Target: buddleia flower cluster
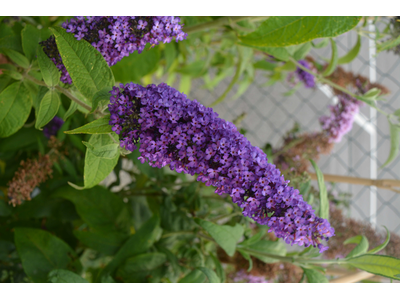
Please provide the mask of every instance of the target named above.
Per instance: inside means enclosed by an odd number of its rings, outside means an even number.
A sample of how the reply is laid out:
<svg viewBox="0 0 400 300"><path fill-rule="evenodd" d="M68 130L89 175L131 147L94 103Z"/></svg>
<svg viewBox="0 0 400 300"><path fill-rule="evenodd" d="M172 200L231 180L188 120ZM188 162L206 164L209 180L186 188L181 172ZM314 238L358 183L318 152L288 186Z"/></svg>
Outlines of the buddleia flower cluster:
<svg viewBox="0 0 400 300"><path fill-rule="evenodd" d="M83 39L87 41L100 52L110 67L126 56L128 56L135 51L142 52L147 44L156 45L160 43L168 43L173 40L180 41L187 38L187 34L182 31L183 24L179 24L181 18L177 17L162 16L150 17L126 16L110 17L101 16L97 17L76 17L63 23L61 26L74 35L77 40ZM47 40L41 43L44 51L62 73L60 81L71 85L72 81L63 63L55 42L54 35Z"/></svg>
<svg viewBox="0 0 400 300"><path fill-rule="evenodd" d="M299 67L298 68L297 66L296 71L289 73L287 80L292 86L296 85L299 81L304 83L305 87L310 88L314 88L316 83L315 77L311 74L305 71ZM298 63L302 65L304 67L310 70L313 70L313 67L310 63L305 60L299 60Z"/></svg>
<svg viewBox="0 0 400 300"><path fill-rule="evenodd" d="M266 154L258 148L253 146L237 129L233 124L218 117L217 113L196 101L189 100L185 95L164 83L157 86L153 84L146 87L131 83L112 88L109 107L111 115L110 123L114 132L121 135L120 145L130 151L135 150L140 139L140 162L148 162L151 166L160 168L169 165L170 169L192 175L198 174L197 180L215 187L217 195L229 194L234 202L243 209L243 215L251 218L260 224L268 225L278 238L282 238L289 244L319 247L321 253L328 248L320 242L334 235L334 230L327 220L317 217L311 206L304 201L298 190L290 187L274 164L269 163Z"/></svg>

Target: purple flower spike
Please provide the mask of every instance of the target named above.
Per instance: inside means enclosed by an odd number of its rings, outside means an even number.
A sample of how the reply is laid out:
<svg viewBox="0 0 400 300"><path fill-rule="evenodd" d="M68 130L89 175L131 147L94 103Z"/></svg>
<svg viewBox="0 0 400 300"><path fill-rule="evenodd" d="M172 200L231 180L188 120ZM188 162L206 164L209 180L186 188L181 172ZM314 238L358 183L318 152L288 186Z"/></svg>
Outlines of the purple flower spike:
<svg viewBox="0 0 400 300"><path fill-rule="evenodd" d="M51 136L56 136L58 131L64 123L64 121L60 118L56 116L43 128L43 134L44 134L46 138L50 139Z"/></svg>
<svg viewBox="0 0 400 300"><path fill-rule="evenodd" d="M359 107L364 103L346 94L343 93L338 95L339 101L335 106L330 106L330 110L331 112L330 116L321 116L319 120L323 129L329 137L329 143L336 143L340 142L343 136L351 130L354 120L355 115L359 112Z"/></svg>
<svg viewBox="0 0 400 300"><path fill-rule="evenodd" d="M181 18L175 17L163 17L159 16L153 17L142 17L126 16L110 17L101 16L97 17L77 17L63 23L62 25L68 33L73 33L77 40L83 39L87 41L100 52L110 67L114 65L126 56L128 56L135 51L142 52L147 44L156 45L160 43L168 43L173 40L177 41L186 39L187 34L182 31L183 24L178 24ZM72 85L72 81L65 67L62 62L55 40L54 35L47 40L40 43L44 48L42 49L54 63L61 72L61 82Z"/></svg>
<svg viewBox="0 0 400 300"><path fill-rule="evenodd" d="M110 122L114 131L121 134L121 146L130 151L136 150L136 145L140 138L140 162L148 162L151 166L160 168L169 165L170 169L193 175L198 174L197 180L216 187L216 193L220 195L224 193L230 194L234 202L243 209L243 215L251 218L260 224L269 226L271 231L291 245L318 246L321 251L326 250L321 246L321 240L325 240L334 235L334 230L327 220L316 217L311 205L307 204L297 190L289 186L274 164L268 163L266 154L258 148L253 146L237 129L233 124L218 117L217 113L196 101L192 101L185 95L164 83L157 86L153 84L146 87L131 83L114 87L111 93L109 108L111 115Z"/></svg>

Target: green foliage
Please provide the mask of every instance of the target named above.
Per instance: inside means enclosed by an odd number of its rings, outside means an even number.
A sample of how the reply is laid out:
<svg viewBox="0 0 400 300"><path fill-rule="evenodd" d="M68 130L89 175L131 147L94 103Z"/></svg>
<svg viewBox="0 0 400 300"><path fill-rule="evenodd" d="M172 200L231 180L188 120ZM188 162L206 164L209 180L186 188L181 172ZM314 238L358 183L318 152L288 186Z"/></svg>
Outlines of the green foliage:
<svg viewBox="0 0 400 300"><path fill-rule="evenodd" d="M111 68L117 82L126 83L133 81L134 82L140 82L141 78L155 70L159 62L160 58L160 52L159 47L155 47L151 48L147 48L140 54L136 52L133 53L129 56L124 58L118 63ZM113 86L113 84L109 84L108 86Z"/></svg>
<svg viewBox="0 0 400 300"><path fill-rule="evenodd" d="M111 124L110 126L109 123L110 117L111 116L107 115L83 126L66 132L64 133L68 134L104 134L113 133Z"/></svg>
<svg viewBox="0 0 400 300"><path fill-rule="evenodd" d="M99 52L83 39L79 41L74 38L73 34L65 32L65 29L58 27L53 27L51 29L56 38L57 46L64 64L74 84L84 97L91 100L94 94L106 87L113 86L114 84L114 77L105 60Z"/></svg>
<svg viewBox="0 0 400 300"><path fill-rule="evenodd" d="M6 137L11 135L18 131L24 124L28 118L32 105L32 101L28 92L24 85L19 82L15 82L2 91L0 95L0 137Z"/></svg>
<svg viewBox="0 0 400 300"><path fill-rule="evenodd" d="M27 228L20 228L15 228L15 242L24 270L31 279L35 282L47 282L47 276L50 271L54 269L69 269L78 273L81 269L81 265L75 252L65 242L46 231L37 229Z"/></svg>
<svg viewBox="0 0 400 300"><path fill-rule="evenodd" d="M114 133L109 135L101 134L92 135L87 144L85 159L84 178L84 187L89 188L94 187L107 177L112 171L117 163L119 158L118 144L113 143L116 140L118 140L118 136Z"/></svg>
<svg viewBox="0 0 400 300"><path fill-rule="evenodd" d="M342 57L339 58L337 62L339 64L345 64L349 63L355 59L358 55L361 48L361 36L359 35L357 39L357 43L356 44L347 54Z"/></svg>
<svg viewBox="0 0 400 300"><path fill-rule="evenodd" d="M368 249L369 245L368 239L364 236L363 235L359 235L348 239L343 242L344 245L356 243L354 244L358 244L356 246L346 257L347 258L355 257L366 253Z"/></svg>
<svg viewBox="0 0 400 300"><path fill-rule="evenodd" d="M359 22L361 17L305 17L270 17L259 26L256 31L244 36L239 37L244 44L265 47L282 47L300 44L317 38L328 37L335 37L354 28ZM281 39L284 34L285 38Z"/></svg>
<svg viewBox="0 0 400 300"><path fill-rule="evenodd" d="M329 219L329 202L326 188L323 175L321 171L315 162L311 159L310 161L314 168L317 176L318 184L320 192L320 208L319 215L320 217L325 219Z"/></svg>
<svg viewBox="0 0 400 300"><path fill-rule="evenodd" d="M347 260L348 263L354 267L368 272L374 274L398 280L400 277L400 259L388 256L382 255L378 255L366 254L360 256L354 257Z"/></svg>
<svg viewBox="0 0 400 300"><path fill-rule="evenodd" d="M331 55L331 59L329 64L322 74L324 76L328 76L332 74L335 70L337 66L338 62L338 52L337 48L336 43L333 39L330 39L331 45L332 54Z"/></svg>
<svg viewBox="0 0 400 300"><path fill-rule="evenodd" d="M377 253L385 248L389 242L390 238L390 234L389 230L385 227L387 234L387 236L384 242L380 245L374 248L367 252L369 254L373 254Z"/></svg>
<svg viewBox="0 0 400 300"><path fill-rule="evenodd" d="M313 269L311 269L303 268L304 273L307 277L308 281L308 283L328 283L328 281L326 277L318 271Z"/></svg>
<svg viewBox="0 0 400 300"><path fill-rule="evenodd" d="M236 244L243 234L243 227L237 224L233 227L225 225L221 226L205 220L199 219L195 219L195 222L211 235L215 240L228 255L232 257L235 252Z"/></svg>
<svg viewBox="0 0 400 300"><path fill-rule="evenodd" d="M49 87L55 86L59 83L60 73L56 66L54 64L47 56L40 47L37 51L37 56L38 62L43 79L46 84L46 85L51 86Z"/></svg>
<svg viewBox="0 0 400 300"><path fill-rule="evenodd" d="M400 139L400 127L396 125L391 123L389 119L390 133L390 137L391 141L390 152L388 157L384 164L380 167L382 168L386 166L394 160L397 156L399 151Z"/></svg>
<svg viewBox="0 0 400 300"><path fill-rule="evenodd" d="M30 64L28 59L24 56L18 52L14 50L10 49L4 49L3 52L15 63L23 68L27 69L28 68Z"/></svg>
<svg viewBox="0 0 400 300"><path fill-rule="evenodd" d="M40 129L52 120L57 113L59 109L60 105L60 99L58 94L56 90L49 90L40 101L39 108L36 117L36 121L35 128Z"/></svg>
<svg viewBox="0 0 400 300"><path fill-rule="evenodd" d="M80 276L70 271L61 269L54 269L49 273L48 277L48 281L52 283L88 283L88 281Z"/></svg>

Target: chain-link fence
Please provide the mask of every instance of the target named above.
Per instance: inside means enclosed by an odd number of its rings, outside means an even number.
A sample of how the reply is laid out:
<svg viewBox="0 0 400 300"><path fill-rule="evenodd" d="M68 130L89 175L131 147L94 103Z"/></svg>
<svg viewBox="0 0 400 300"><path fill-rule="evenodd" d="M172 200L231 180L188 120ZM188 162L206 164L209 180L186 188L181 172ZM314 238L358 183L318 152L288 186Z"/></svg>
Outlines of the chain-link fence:
<svg viewBox="0 0 400 300"><path fill-rule="evenodd" d="M243 112L248 114L240 125L247 130L246 135L253 145L261 147L268 142L275 146L280 146L282 136L297 122L305 132L321 131L318 119L323 114L329 114L328 106L334 101L319 89L310 89L300 88L292 96L283 96L290 88L283 83L279 83L272 86L265 86L266 79L262 73L258 73L255 81L243 96L236 100L229 100L235 94L235 90L231 91L226 100L214 108L227 121L232 121ZM379 179L400 179L400 156L385 168L380 168L388 156L390 149L390 141L388 121L384 115L372 110L366 105L360 109L359 119L365 123L355 122L351 131L334 148L330 155L321 157L318 164L323 173L368 178L375 177ZM390 191L366 186L346 184L341 183L334 186L334 192L351 193L350 216L359 219L368 220L380 227L384 224L390 230L400 234L400 194ZM380 108L388 112L392 112L400 107L400 58L391 52L384 52L375 57L373 43L367 38L362 38L362 46L359 54L356 59L349 64L344 66L345 70L373 79L376 74L376 82L387 87L391 93L385 97L388 101L380 103ZM220 84L218 88L211 92L202 88L203 82L199 80L194 82L190 95L190 99L196 99L205 105L209 105L225 90L229 83L229 79ZM339 57L347 53L355 44L357 40L357 34L353 31L336 38L339 53ZM326 48L311 52L311 56L321 61L321 57L330 58L330 48Z"/></svg>

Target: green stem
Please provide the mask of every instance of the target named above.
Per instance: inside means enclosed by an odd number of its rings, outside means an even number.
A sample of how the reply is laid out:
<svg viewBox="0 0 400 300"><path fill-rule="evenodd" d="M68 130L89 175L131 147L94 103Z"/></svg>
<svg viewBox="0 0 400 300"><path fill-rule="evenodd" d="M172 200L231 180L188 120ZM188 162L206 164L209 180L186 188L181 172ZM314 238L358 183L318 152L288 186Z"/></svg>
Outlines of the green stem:
<svg viewBox="0 0 400 300"><path fill-rule="evenodd" d="M222 219L227 218L231 218L237 216L242 215L242 212L236 212L226 215L219 216L212 219L210 220L213 222L215 222Z"/></svg>
<svg viewBox="0 0 400 300"><path fill-rule="evenodd" d="M209 29L220 27L220 26L229 24L230 20L233 22L238 22L247 19L255 18L254 17L244 16L237 16L235 17L223 17L214 21L208 22L205 23L192 26L185 29L184 30L187 34L193 33L204 30Z"/></svg>
<svg viewBox="0 0 400 300"><path fill-rule="evenodd" d="M267 257L279 260L280 261L294 263L301 263L320 264L347 264L346 260L320 260L308 259L292 257L283 256L271 254L259 251L252 249L250 249L240 245L237 245L237 248L242 249L249 253L249 254L253 254Z"/></svg>
<svg viewBox="0 0 400 300"><path fill-rule="evenodd" d="M59 86L57 86L53 87L62 93L73 101L89 111L91 111L91 107L75 97L70 93L70 91ZM29 80L33 82L38 85L48 87L46 83L43 81L38 80L35 78L25 73L22 76Z"/></svg>
<svg viewBox="0 0 400 300"><path fill-rule="evenodd" d="M228 94L238 80L240 76L242 67L242 57L239 45L238 48L238 61L236 71L234 76L232 80L229 85L221 96L209 106L212 107L218 104L224 100L224 99Z"/></svg>

